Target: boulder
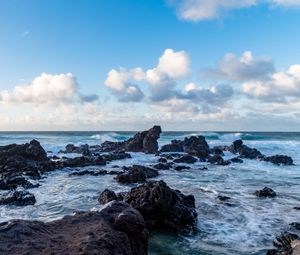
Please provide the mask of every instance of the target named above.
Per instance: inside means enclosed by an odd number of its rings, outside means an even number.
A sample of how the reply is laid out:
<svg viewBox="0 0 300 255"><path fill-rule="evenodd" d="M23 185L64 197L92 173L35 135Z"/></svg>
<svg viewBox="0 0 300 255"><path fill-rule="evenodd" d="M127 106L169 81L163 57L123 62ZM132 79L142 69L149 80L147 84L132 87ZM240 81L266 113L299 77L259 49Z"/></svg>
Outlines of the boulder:
<svg viewBox="0 0 300 255"><path fill-rule="evenodd" d="M276 192L270 188L266 187L265 187L261 190L257 190L254 194L258 197L274 197L276 196Z"/></svg>
<svg viewBox="0 0 300 255"><path fill-rule="evenodd" d="M131 138L123 142L113 142L107 141L101 144L99 151L118 151L122 150L136 152L143 152L149 154L156 154L158 151L158 144L157 140L159 139L161 131L161 127L159 126L153 126L152 128L147 131L145 131L137 133Z"/></svg>
<svg viewBox="0 0 300 255"><path fill-rule="evenodd" d="M300 240L298 236L294 234L289 233L285 233L275 238L273 243L276 249L272 249L267 251L266 255L299 255L300 253Z"/></svg>
<svg viewBox="0 0 300 255"><path fill-rule="evenodd" d="M114 191L107 189L106 189L102 192L101 193L98 199L98 200L100 204L105 204L111 201L118 200L117 196Z"/></svg>
<svg viewBox="0 0 300 255"><path fill-rule="evenodd" d="M1 196L0 199L0 205L8 205L23 206L32 205L36 203L36 200L34 195L28 192L20 191L15 191L8 194L9 195Z"/></svg>
<svg viewBox="0 0 300 255"><path fill-rule="evenodd" d="M172 140L170 144L165 145L161 148L160 152L184 152L194 156L196 156L203 160L209 155L210 151L209 146L206 141L204 136L192 136L188 138L186 137L183 141L177 140Z"/></svg>
<svg viewBox="0 0 300 255"><path fill-rule="evenodd" d="M208 158L208 162L212 164L219 165L229 165L230 163L230 161L226 161L218 154L214 154L216 155L210 156Z"/></svg>
<svg viewBox="0 0 300 255"><path fill-rule="evenodd" d="M195 200L193 195L183 195L180 191L171 189L164 181L147 181L147 182L135 188L132 188L127 194L124 201L128 203L142 214L146 222L149 229L161 228L162 227L167 227L179 232L188 233L197 229L197 214L195 208Z"/></svg>
<svg viewBox="0 0 300 255"><path fill-rule="evenodd" d="M174 169L177 171L180 171L189 169L192 167L182 165L178 165L177 167L176 165Z"/></svg>
<svg viewBox="0 0 300 255"><path fill-rule="evenodd" d="M138 165L134 165L131 167L124 167L125 172L117 175L115 178L118 182L125 184L138 183L145 182L147 178L150 178L157 177L159 174L157 170L147 167Z"/></svg>
<svg viewBox="0 0 300 255"><path fill-rule="evenodd" d="M27 254L34 255L38 255L42 254L47 255L74 255L91 255L100 254L107 255L111 254L118 255L147 255L148 239L149 235L142 215L136 210L132 208L127 204L122 202L110 202L101 212L86 212L78 213L73 216L65 216L64 218L47 223L36 221L15 220L8 222L2 223L0 229L0 239L1 243L0 250L0 254L11 255L23 255Z"/></svg>
<svg viewBox="0 0 300 255"><path fill-rule="evenodd" d="M171 167L171 165L167 163L159 163L154 165L153 164L153 168L157 169L158 170L169 170Z"/></svg>
<svg viewBox="0 0 300 255"><path fill-rule="evenodd" d="M274 164L281 165L293 165L293 159L291 157L284 155L273 155L275 156L270 156L265 158L265 161L270 162Z"/></svg>
<svg viewBox="0 0 300 255"><path fill-rule="evenodd" d="M193 164L197 162L197 159L194 157L190 155L184 155L181 157L176 159L175 158L173 162L178 163L182 163Z"/></svg>

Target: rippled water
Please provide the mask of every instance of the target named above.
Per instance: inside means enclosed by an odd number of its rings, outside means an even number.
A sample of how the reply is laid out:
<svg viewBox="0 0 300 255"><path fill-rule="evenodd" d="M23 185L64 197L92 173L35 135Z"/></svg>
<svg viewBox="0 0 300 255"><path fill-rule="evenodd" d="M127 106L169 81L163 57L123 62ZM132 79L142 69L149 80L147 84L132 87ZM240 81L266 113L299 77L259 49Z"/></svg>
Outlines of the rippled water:
<svg viewBox="0 0 300 255"><path fill-rule="evenodd" d="M204 163L196 163L192 169L180 172L170 170L160 172L160 176L156 179L163 179L173 188L179 189L186 194L193 194L196 199L196 205L199 218L197 235L187 237L157 233L153 234L150 241L150 255L182 254L231 255L265 254L266 249L271 248L274 236L289 229L289 223L300 220L300 212L292 208L300 205L300 133L194 133L193 135L204 134L211 146L218 144L228 144L239 138L244 139L245 143L260 150L266 155L285 154L292 156L296 166L276 166L266 162L260 162L253 160L244 160L244 164L232 164L228 166L208 166L208 170L198 170ZM32 219L47 221L59 218L67 214L71 214L77 210L101 209L97 201L99 192L107 188L117 191L129 190L130 186L123 186L114 181L112 176L69 176L69 173L77 169L63 169L49 174L46 178L39 181L41 186L30 191L35 194L37 201L35 205L26 207L0 206L0 222L15 218ZM68 143L83 144L98 144L107 139L115 141L126 139L131 136L132 132L61 132L59 133L0 133L0 144L17 143L26 142L33 138L38 139L47 150L56 153ZM130 165L134 163L150 165L158 160L155 156L133 153L133 158L120 161L113 161L111 165ZM278 196L272 199L258 199L252 194L256 190L265 186L269 186L277 192ZM168 132L163 134L159 141L160 145L167 143L174 139L180 139L193 133ZM231 196L231 207L221 202L216 199L217 194ZM229 152L225 157L232 157ZM100 168L111 168L110 165Z"/></svg>

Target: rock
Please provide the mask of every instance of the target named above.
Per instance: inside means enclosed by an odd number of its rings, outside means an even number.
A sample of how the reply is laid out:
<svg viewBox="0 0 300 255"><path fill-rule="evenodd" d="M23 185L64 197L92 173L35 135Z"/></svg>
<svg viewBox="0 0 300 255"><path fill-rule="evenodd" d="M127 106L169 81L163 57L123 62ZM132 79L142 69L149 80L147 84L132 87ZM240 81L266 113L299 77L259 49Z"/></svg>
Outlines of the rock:
<svg viewBox="0 0 300 255"><path fill-rule="evenodd" d="M138 183L145 182L147 178L150 178L157 177L159 173L158 172L158 171L151 168L138 165L133 165L132 167L126 168L128 167L123 168L125 171L125 173L118 174L115 178L118 182L125 184Z"/></svg>
<svg viewBox="0 0 300 255"><path fill-rule="evenodd" d="M268 157L264 155L259 151L257 149L248 147L249 146L244 145L242 140L237 140L233 142L233 143L229 148L229 150L233 153L239 153L241 158L255 159L264 160L262 161L270 162L274 164L281 165L279 164L286 165L293 165L293 161L291 157L284 155L280 155L268 156Z"/></svg>
<svg viewBox="0 0 300 255"><path fill-rule="evenodd" d="M130 154L125 152L126 151L116 151L118 152L114 152L107 154L101 155L105 161L122 160L122 159L131 158L131 155Z"/></svg>
<svg viewBox="0 0 300 255"><path fill-rule="evenodd" d="M122 202L112 202L99 212L86 212L78 213L73 216L65 216L64 218L47 223L36 221L15 220L1 224L0 231L0 237L1 243L0 250L0 254L11 255L26 255L24 254L37 255L41 254L48 255L92 255L99 254L108 255L112 254L117 255L147 255L148 239L149 235L145 225L144 219L138 211L132 208L127 204Z"/></svg>
<svg viewBox="0 0 300 255"><path fill-rule="evenodd" d="M22 176L18 176L10 179L1 179L0 182L0 190L13 190L20 186L26 189L38 187L40 185L38 184L34 185L23 177Z"/></svg>
<svg viewBox="0 0 300 255"><path fill-rule="evenodd" d="M300 222L294 222L290 224L292 227L298 230L300 230Z"/></svg>
<svg viewBox="0 0 300 255"><path fill-rule="evenodd" d="M158 164L153 165L153 169L154 168L158 170L169 170L171 167L171 165L169 164L160 163Z"/></svg>
<svg viewBox="0 0 300 255"><path fill-rule="evenodd" d="M233 163L243 163L243 160L238 157L233 157L235 158L231 158L229 161Z"/></svg>
<svg viewBox="0 0 300 255"><path fill-rule="evenodd" d="M16 144L12 144L4 146L0 146L0 182L3 183L14 182L17 180L11 180L17 177L28 176L32 178L40 178L43 173L51 171L55 169L55 163L48 159L46 152L42 147L38 141L33 140L28 143L18 145ZM25 183L24 179L21 183ZM21 181L19 179L17 182Z"/></svg>
<svg viewBox="0 0 300 255"><path fill-rule="evenodd" d="M202 171L208 170L208 168L204 166L198 169Z"/></svg>
<svg viewBox="0 0 300 255"><path fill-rule="evenodd" d="M135 188L132 188L127 194L124 201L128 203L142 214L146 222L147 226L151 229L167 227L179 232L188 233L196 230L197 224L197 214L195 208L195 200L193 195L184 196L180 191L171 189L164 181L147 181L147 182Z"/></svg>
<svg viewBox="0 0 300 255"><path fill-rule="evenodd" d="M84 171L74 172L69 174L69 176L80 176L87 175L98 176L105 175L109 174L109 172L105 170L92 171L90 170L82 170Z"/></svg>
<svg viewBox="0 0 300 255"><path fill-rule="evenodd" d="M284 155L273 155L275 156L270 156L265 158L265 161L270 162L274 164L281 165L293 165L293 161L291 157Z"/></svg>
<svg viewBox="0 0 300 255"><path fill-rule="evenodd" d="M192 167L182 165L178 165L180 166L176 166L174 169L177 171L180 171L189 169Z"/></svg>
<svg viewBox="0 0 300 255"><path fill-rule="evenodd" d="M222 201L226 201L232 199L230 197L222 195L218 195L217 198L218 200Z"/></svg>
<svg viewBox="0 0 300 255"><path fill-rule="evenodd" d="M206 141L204 136L192 136L188 138L186 138L182 141L178 140L172 140L170 144L165 145L161 148L160 152L184 152L194 156L196 156L203 160L208 156L210 151L209 146Z"/></svg>
<svg viewBox="0 0 300 255"><path fill-rule="evenodd" d="M98 200L100 204L105 204L111 201L118 200L117 196L114 191L107 189L106 189L102 192L101 193L98 199Z"/></svg>
<svg viewBox="0 0 300 255"><path fill-rule="evenodd" d="M60 153L73 153L82 154L84 156L91 156L91 151L89 149L89 145L87 144L82 145L78 146L76 146L72 144L68 144L68 146L67 144L64 151L60 151Z"/></svg>
<svg viewBox="0 0 300 255"><path fill-rule="evenodd" d="M9 205L24 206L31 205L35 204L36 200L33 194L32 194L28 192L18 191L14 191L14 192L9 194L5 196L0 197L0 204L5 205Z"/></svg>
<svg viewBox="0 0 300 255"><path fill-rule="evenodd" d="M217 155L209 156L208 158L208 162L212 164L219 165L229 165L230 163L229 161L225 161L221 156L216 154Z"/></svg>
<svg viewBox="0 0 300 255"><path fill-rule="evenodd" d="M101 144L99 151L118 151L122 150L136 152L143 152L149 154L156 154L158 151L158 143L157 141L160 136L161 131L161 127L159 126L154 126L154 127L150 129L147 131L140 132L134 135L134 137L127 140L128 141L120 142L113 142L107 141Z"/></svg>
<svg viewBox="0 0 300 255"><path fill-rule="evenodd" d="M224 155L223 150L224 152L225 148L224 146L216 146L212 148L211 151L212 154L223 156Z"/></svg>
<svg viewBox="0 0 300 255"><path fill-rule="evenodd" d="M72 167L81 167L95 165L106 165L106 160L101 156L80 156L82 157L68 158L55 163L58 163L56 164L57 168Z"/></svg>
<svg viewBox="0 0 300 255"><path fill-rule="evenodd" d="M294 234L288 233L284 233L275 239L273 243L276 249L268 250L266 254L267 255L299 255L300 253L300 240L298 236Z"/></svg>
<svg viewBox="0 0 300 255"><path fill-rule="evenodd" d="M275 191L270 188L266 187L261 190L256 191L254 194L258 197L275 197L276 195Z"/></svg>
<svg viewBox="0 0 300 255"><path fill-rule="evenodd" d="M198 161L197 160L197 159L190 155L183 155L183 156L174 160L173 162L178 163L182 163L193 164Z"/></svg>
<svg viewBox="0 0 300 255"><path fill-rule="evenodd" d="M160 158L159 158L158 162L161 163L167 163L167 159L163 157L162 157Z"/></svg>
<svg viewBox="0 0 300 255"><path fill-rule="evenodd" d="M300 206L298 207L294 207L295 210L300 210Z"/></svg>

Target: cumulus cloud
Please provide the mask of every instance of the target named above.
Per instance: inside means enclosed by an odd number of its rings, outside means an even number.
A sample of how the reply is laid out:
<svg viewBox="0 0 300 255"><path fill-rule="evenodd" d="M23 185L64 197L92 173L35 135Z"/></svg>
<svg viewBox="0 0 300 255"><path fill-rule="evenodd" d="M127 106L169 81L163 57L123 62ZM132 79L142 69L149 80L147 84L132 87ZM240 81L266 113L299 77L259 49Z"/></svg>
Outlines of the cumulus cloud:
<svg viewBox="0 0 300 255"><path fill-rule="evenodd" d="M55 105L65 103L72 103L78 97L83 101L94 101L98 99L98 95L83 95L78 92L78 84L74 75L70 73L64 74L51 74L43 73L38 76L29 84L18 85L11 91L3 90L5 91L0 91L0 102L7 104L15 104L26 103L38 105L43 104L48 104Z"/></svg>
<svg viewBox="0 0 300 255"><path fill-rule="evenodd" d="M239 57L231 53L227 53L219 62L217 68L213 69L207 69L203 71L204 76L211 78L228 80L233 81L241 81L262 79L266 78L273 73L275 69L274 64L271 58L267 57L261 57L257 59L254 58L251 51L246 51Z"/></svg>
<svg viewBox="0 0 300 255"><path fill-rule="evenodd" d="M256 4L257 0L186 0L170 1L168 2L174 3L176 7L178 17L185 20L194 21L209 20L214 19L218 17L225 11L243 8L252 6Z"/></svg>
<svg viewBox="0 0 300 255"><path fill-rule="evenodd" d="M154 101L160 101L172 97L175 92L174 89L176 85L176 80L184 78L189 74L190 59L187 53L183 51L176 52L171 49L166 49L163 54L159 59L156 67L144 71L142 68L138 67L130 70L122 69L118 70L112 69L108 74L105 84L118 98L119 100L125 102L140 101L144 98L144 94L136 83L141 82L148 84L151 92L150 99Z"/></svg>
<svg viewBox="0 0 300 255"><path fill-rule="evenodd" d="M300 98L300 65L293 65L285 72L274 72L268 80L260 80L245 82L243 85L243 89L244 93L251 97L261 99L259 100L272 101L289 102L289 98Z"/></svg>
<svg viewBox="0 0 300 255"><path fill-rule="evenodd" d="M287 7L300 7L300 0L165 0L169 3L176 8L177 16L181 19L189 21L193 21L212 20L218 18L228 11L240 9L247 8L261 4L268 4L272 6Z"/></svg>

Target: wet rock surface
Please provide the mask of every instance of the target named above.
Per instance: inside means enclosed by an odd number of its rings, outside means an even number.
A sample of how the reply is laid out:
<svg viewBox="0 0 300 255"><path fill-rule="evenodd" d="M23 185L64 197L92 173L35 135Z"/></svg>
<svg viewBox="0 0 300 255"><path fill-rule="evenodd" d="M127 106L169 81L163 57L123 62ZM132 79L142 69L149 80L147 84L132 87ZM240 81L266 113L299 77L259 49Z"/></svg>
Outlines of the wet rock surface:
<svg viewBox="0 0 300 255"><path fill-rule="evenodd" d="M59 255L71 255L75 254L80 255L108 254L121 255L142 255L147 254L148 240L148 232L145 226L144 219L138 211L132 208L128 204L121 202L113 202L100 212L88 212L78 213L73 216L67 216L61 219L47 223L36 221L15 220L1 224L0 229L0 254L13 255L23 255L27 254L34 255L43 254L48 255L52 254Z"/></svg>
<svg viewBox="0 0 300 255"><path fill-rule="evenodd" d="M0 196L0 205L8 205L23 206L32 205L36 203L36 200L34 195L28 192L24 191L16 191L9 193L10 194Z"/></svg>
<svg viewBox="0 0 300 255"><path fill-rule="evenodd" d="M272 249L267 251L266 255L299 255L300 253L300 240L298 236L294 234L288 233L284 233L276 238L273 243L276 249Z"/></svg>
<svg viewBox="0 0 300 255"><path fill-rule="evenodd" d="M161 127L159 126L153 126L152 128L147 131L140 132L134 135L134 137L127 140L128 141L120 142L115 142L107 141L100 145L99 151L118 151L123 150L131 152L143 152L149 154L156 154L158 151L158 143L157 141L160 136L161 131Z"/></svg>
<svg viewBox="0 0 300 255"><path fill-rule="evenodd" d="M194 157L190 155L184 155L179 158L173 160L173 162L178 163L182 163L193 164L197 162L197 159Z"/></svg>
<svg viewBox="0 0 300 255"><path fill-rule="evenodd" d="M254 194L258 197L262 197L266 198L268 197L272 198L277 196L275 195L277 195L275 191L268 187L265 187L261 190L257 190Z"/></svg>
<svg viewBox="0 0 300 255"><path fill-rule="evenodd" d="M139 211L143 216L150 230L151 229L162 227L167 227L179 232L188 233L192 231L195 231L197 223L197 214L195 208L195 200L193 195L183 195L180 191L171 189L164 181L149 181L139 186L131 189L126 195L124 201L126 202Z"/></svg>
<svg viewBox="0 0 300 255"><path fill-rule="evenodd" d="M165 145L161 148L160 152L184 152L191 155L196 156L202 159L204 159L209 155L210 151L208 143L206 141L204 136L193 136L185 138L183 141L177 140L172 140L170 144Z"/></svg>
<svg viewBox="0 0 300 255"><path fill-rule="evenodd" d="M157 177L159 174L157 170L147 167L139 165L134 165L131 167L123 167L124 173L119 174L114 178L119 182L124 184L139 183L144 182L149 178Z"/></svg>

